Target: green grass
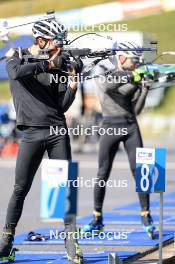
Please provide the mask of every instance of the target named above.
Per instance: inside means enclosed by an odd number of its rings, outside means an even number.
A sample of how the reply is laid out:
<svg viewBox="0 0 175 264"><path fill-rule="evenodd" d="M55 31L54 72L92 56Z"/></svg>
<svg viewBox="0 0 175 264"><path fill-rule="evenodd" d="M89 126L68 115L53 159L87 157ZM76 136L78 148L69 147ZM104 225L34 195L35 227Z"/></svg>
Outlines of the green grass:
<svg viewBox="0 0 175 264"><path fill-rule="evenodd" d="M21 16L30 15L40 13L44 13L49 10L62 11L67 9L71 9L83 7L93 5L104 3L108 3L110 1L108 0L87 0L89 1L81 0L73 0L75 1L69 0L51 0L47 1L39 0L18 0L16 1L13 0L9 1L0 1L0 17L2 18L6 17ZM110 2L115 1L113 2L117 2L115 0L111 0Z"/></svg>
<svg viewBox="0 0 175 264"><path fill-rule="evenodd" d="M158 41L158 53L160 53L163 51L168 51L175 50L174 40L175 38L175 18L174 20L175 15L175 11L171 12L163 13L156 15L148 16L132 20L125 20L121 22L123 23L127 23L129 32L130 31L138 31L145 32L153 35L153 39ZM166 58L161 61L159 59L159 62L163 62L163 63L167 62L171 63L175 63L175 57L170 58L170 57L163 58Z"/></svg>
<svg viewBox="0 0 175 264"><path fill-rule="evenodd" d="M148 112L155 114L167 115L171 115L175 113L175 109L174 105L175 99L175 86L171 87L166 88L165 93L164 99L159 106L158 106L152 110Z"/></svg>
<svg viewBox="0 0 175 264"><path fill-rule="evenodd" d="M0 102L2 102L10 99L10 94L9 85L8 81L0 81Z"/></svg>

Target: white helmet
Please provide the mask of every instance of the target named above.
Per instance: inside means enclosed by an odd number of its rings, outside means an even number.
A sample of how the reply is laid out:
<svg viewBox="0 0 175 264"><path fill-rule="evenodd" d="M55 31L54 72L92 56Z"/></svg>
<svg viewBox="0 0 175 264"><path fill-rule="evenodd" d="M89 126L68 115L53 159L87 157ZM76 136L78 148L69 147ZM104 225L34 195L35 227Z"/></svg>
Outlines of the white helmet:
<svg viewBox="0 0 175 264"><path fill-rule="evenodd" d="M118 44L117 45L117 49L124 49L124 51L120 50L122 51L117 51L117 56L122 55L126 57L136 57L140 58L141 57L143 52L139 49L141 49L141 47L134 43L128 42L129 41L125 41L123 42L122 42ZM128 49L133 49L131 50L126 50Z"/></svg>
<svg viewBox="0 0 175 264"><path fill-rule="evenodd" d="M45 38L46 39L66 39L67 35L67 31L64 25L58 21L57 21L55 17L54 19L37 21L33 26L32 30L34 38L41 37Z"/></svg>

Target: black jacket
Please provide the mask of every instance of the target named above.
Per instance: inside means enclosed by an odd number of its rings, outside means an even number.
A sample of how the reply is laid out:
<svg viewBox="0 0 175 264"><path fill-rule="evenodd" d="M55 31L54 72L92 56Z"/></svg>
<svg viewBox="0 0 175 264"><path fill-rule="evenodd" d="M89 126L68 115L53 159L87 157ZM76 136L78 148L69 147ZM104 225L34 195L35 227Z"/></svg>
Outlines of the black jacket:
<svg viewBox="0 0 175 264"><path fill-rule="evenodd" d="M17 117L17 126L20 130L24 126L45 126L64 125L65 121L64 112L66 112L74 100L75 96L75 92L71 90L64 78L64 83L59 83L59 78L63 74L58 70L48 70L48 66L43 64L43 62L25 63L19 56L17 52L7 62L7 71L9 76L11 93L12 93L13 99ZM29 54L28 50L23 50L21 54Z"/></svg>

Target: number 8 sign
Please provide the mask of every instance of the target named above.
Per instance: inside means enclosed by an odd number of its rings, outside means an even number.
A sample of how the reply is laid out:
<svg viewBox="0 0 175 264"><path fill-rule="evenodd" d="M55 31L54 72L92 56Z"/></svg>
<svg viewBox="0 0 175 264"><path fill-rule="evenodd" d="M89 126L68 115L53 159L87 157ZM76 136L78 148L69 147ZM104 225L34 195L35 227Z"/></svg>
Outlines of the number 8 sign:
<svg viewBox="0 0 175 264"><path fill-rule="evenodd" d="M136 151L136 192L143 192L147 193L160 192L165 192L165 172L166 154L166 150L162 148L137 148Z"/></svg>
<svg viewBox="0 0 175 264"><path fill-rule="evenodd" d="M141 168L141 177L140 184L141 190L145 192L149 190L150 186L150 182L149 178L150 170L149 166L147 164L143 164Z"/></svg>

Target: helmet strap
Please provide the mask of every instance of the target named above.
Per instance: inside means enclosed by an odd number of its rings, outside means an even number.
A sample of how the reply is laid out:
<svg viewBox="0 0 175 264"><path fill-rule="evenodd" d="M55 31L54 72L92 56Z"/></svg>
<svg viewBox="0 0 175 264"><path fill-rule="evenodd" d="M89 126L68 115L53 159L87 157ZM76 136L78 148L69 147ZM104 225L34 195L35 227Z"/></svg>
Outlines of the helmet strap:
<svg viewBox="0 0 175 264"><path fill-rule="evenodd" d="M39 36L36 40L36 44L40 46L39 47L40 49L44 49L48 43L50 41L48 39L42 38L45 42L44 45L41 46L38 40Z"/></svg>
<svg viewBox="0 0 175 264"><path fill-rule="evenodd" d="M126 61L127 59L128 58L122 55L120 55L119 58L121 65L123 65Z"/></svg>
<svg viewBox="0 0 175 264"><path fill-rule="evenodd" d="M127 57L123 55L121 55L119 56L118 65L121 70L128 70L128 64Z"/></svg>
<svg viewBox="0 0 175 264"><path fill-rule="evenodd" d="M44 49L48 43L50 41L46 39L43 40L45 40L45 44L44 45L41 49Z"/></svg>
<svg viewBox="0 0 175 264"><path fill-rule="evenodd" d="M131 63L130 63L128 59L127 61L127 57L123 56L120 56L124 58L120 58L120 59L119 62L120 60L120 65L123 70L130 70L131 68Z"/></svg>

